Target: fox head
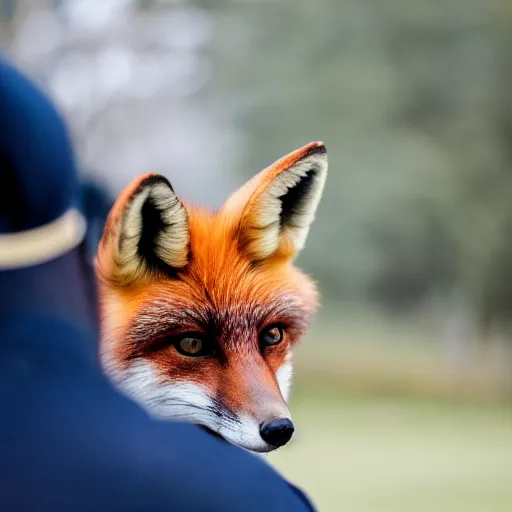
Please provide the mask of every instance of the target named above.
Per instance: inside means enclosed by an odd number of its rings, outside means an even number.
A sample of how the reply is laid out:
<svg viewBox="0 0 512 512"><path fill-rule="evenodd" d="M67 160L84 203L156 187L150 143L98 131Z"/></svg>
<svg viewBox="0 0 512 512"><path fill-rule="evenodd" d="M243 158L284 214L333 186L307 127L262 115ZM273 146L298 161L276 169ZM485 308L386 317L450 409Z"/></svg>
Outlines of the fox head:
<svg viewBox="0 0 512 512"><path fill-rule="evenodd" d="M109 215L98 250L96 267L100 285L101 323L101 358L104 369L119 389L146 408L154 416L194 423L241 447L258 452L268 452L289 442L294 429L286 403L292 374L291 349L305 331L317 304L315 287L311 280L293 266L293 259L303 247L323 190L327 169L327 155L324 143L314 142L289 154L261 172L230 197L218 212L208 212L185 205L176 195L167 179L157 174L147 174L138 178L121 193Z"/></svg>

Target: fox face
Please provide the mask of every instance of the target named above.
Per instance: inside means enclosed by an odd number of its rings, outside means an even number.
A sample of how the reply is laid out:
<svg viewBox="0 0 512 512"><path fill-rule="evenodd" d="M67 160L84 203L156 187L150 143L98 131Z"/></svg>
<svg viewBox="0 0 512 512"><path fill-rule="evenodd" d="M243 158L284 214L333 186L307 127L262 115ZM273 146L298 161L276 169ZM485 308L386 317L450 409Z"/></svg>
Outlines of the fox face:
<svg viewBox="0 0 512 512"><path fill-rule="evenodd" d="M157 417L194 423L234 444L255 452L267 452L286 444L292 436L294 428L286 403L292 378L291 350L304 333L317 306L317 294L313 282L292 265L294 258L303 247L322 193L327 172L327 154L324 144L315 142L291 153L258 174L230 197L219 211L209 212L186 205L177 197L167 179L157 174L147 174L138 178L121 193L109 215L98 250L96 268L100 286L101 335L100 354L103 368L118 388Z"/></svg>

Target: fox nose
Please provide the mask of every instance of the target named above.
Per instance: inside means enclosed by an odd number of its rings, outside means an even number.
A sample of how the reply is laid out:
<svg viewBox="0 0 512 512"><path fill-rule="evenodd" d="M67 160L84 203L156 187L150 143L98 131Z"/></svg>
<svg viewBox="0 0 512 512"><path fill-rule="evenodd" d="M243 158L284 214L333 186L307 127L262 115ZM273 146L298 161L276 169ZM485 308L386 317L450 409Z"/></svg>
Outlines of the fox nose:
<svg viewBox="0 0 512 512"><path fill-rule="evenodd" d="M286 444L291 438L294 432L294 427L292 421L287 418L280 418L260 425L260 434L263 440L275 447L280 447Z"/></svg>

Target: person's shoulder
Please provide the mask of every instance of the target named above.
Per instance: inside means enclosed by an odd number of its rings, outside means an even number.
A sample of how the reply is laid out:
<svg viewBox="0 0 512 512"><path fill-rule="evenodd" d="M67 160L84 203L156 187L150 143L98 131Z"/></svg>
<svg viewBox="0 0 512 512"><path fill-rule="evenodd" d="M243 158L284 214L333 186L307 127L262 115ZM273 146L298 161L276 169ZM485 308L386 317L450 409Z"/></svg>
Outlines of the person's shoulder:
<svg viewBox="0 0 512 512"><path fill-rule="evenodd" d="M37 502L46 500L53 510L171 510L176 511L207 510L213 512L248 511L312 511L311 506L302 493L287 482L261 458L213 437L192 424L156 422L136 405L113 389L97 365L91 340L71 323L55 319L14 319L2 328L2 381L1 387L12 389L8 399L0 393L0 405L6 416L0 425L0 442L3 455L1 464L0 503L11 503L14 509L22 503L24 510L35 510ZM32 495L28 498L24 491L29 486ZM22 480L17 479L17 473L24 475ZM15 466L19 472L7 471Z"/></svg>

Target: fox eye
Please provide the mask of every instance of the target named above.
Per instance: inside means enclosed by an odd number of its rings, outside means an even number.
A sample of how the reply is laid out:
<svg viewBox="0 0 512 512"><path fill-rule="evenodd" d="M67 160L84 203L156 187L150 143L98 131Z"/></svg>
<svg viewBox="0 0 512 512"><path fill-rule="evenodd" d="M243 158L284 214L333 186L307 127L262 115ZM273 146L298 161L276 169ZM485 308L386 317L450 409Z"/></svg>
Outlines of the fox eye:
<svg viewBox="0 0 512 512"><path fill-rule="evenodd" d="M260 334L260 342L263 347L276 345L280 343L283 339L284 335L283 328L278 325L271 325L263 330Z"/></svg>
<svg viewBox="0 0 512 512"><path fill-rule="evenodd" d="M178 339L174 344L175 348L180 354L191 357L205 357L209 356L214 355L214 349L208 341L201 338L196 335L185 335Z"/></svg>

